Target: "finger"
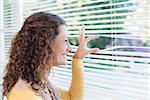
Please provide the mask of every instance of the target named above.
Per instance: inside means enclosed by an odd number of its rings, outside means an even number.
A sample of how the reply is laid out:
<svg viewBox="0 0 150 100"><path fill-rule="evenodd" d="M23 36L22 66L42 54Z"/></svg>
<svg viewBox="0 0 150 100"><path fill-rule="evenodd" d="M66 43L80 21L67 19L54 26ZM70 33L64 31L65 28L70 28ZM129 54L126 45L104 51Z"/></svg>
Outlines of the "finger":
<svg viewBox="0 0 150 100"><path fill-rule="evenodd" d="M81 43L85 38L85 29L83 25L81 29L79 29L79 35L78 40L80 44L81 44Z"/></svg>
<svg viewBox="0 0 150 100"><path fill-rule="evenodd" d="M98 36L90 36L86 38L85 41L87 43L93 39L98 38Z"/></svg>
<svg viewBox="0 0 150 100"><path fill-rule="evenodd" d="M101 50L98 48L93 48L89 50L88 49L88 54L99 52Z"/></svg>
<svg viewBox="0 0 150 100"><path fill-rule="evenodd" d="M78 40L80 45L82 39L81 36L82 38L81 29L79 29L79 35Z"/></svg>
<svg viewBox="0 0 150 100"><path fill-rule="evenodd" d="M83 24L81 30L82 35L82 39L85 39L85 26Z"/></svg>

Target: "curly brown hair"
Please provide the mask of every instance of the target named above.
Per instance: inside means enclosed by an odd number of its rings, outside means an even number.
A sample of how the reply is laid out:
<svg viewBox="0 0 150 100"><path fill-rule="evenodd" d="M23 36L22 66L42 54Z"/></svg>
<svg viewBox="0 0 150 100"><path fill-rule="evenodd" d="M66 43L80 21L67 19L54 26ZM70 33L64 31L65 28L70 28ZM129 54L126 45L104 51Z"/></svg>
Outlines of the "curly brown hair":
<svg viewBox="0 0 150 100"><path fill-rule="evenodd" d="M42 80L44 79L46 71L48 71L47 66L49 60L53 60L54 59L50 59L53 52L52 48L52 44L57 35L59 34L58 29L59 26L64 24L66 25L64 20L60 17L54 14L42 12L38 12L40 13L36 13L28 17L25 21L23 26L19 32L16 35L12 42L12 46L10 50L10 55L8 64L6 65L5 72L6 72L4 77L3 86L3 95L6 96L14 85L15 85L19 78L20 78L26 81L31 84L32 89L36 89L34 87L35 84L41 87L43 86L43 84Z"/></svg>

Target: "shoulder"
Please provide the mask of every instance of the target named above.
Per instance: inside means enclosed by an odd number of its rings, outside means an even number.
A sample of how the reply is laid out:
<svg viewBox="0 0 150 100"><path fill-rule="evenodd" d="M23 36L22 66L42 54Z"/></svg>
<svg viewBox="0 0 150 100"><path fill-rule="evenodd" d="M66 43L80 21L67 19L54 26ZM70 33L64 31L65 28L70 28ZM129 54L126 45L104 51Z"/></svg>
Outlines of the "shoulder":
<svg viewBox="0 0 150 100"><path fill-rule="evenodd" d="M27 88L15 89L12 88L7 97L8 99L9 100L15 100L13 99L18 100L42 100L42 98L36 94L33 90Z"/></svg>

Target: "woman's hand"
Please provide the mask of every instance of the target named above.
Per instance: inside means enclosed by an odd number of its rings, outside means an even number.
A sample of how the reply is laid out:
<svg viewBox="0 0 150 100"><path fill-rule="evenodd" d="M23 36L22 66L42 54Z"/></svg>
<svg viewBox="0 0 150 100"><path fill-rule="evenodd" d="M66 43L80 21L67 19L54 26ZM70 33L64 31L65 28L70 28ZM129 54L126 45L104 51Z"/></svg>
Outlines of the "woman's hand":
<svg viewBox="0 0 150 100"><path fill-rule="evenodd" d="M95 38L98 38L95 36L90 36L86 38L85 37L85 29L83 25L82 27L79 31L79 38L78 39L79 43L79 47L75 53L75 55L73 57L75 58L82 59L89 54L98 52L99 50L100 52L99 48L96 48L88 49L86 46L88 42Z"/></svg>

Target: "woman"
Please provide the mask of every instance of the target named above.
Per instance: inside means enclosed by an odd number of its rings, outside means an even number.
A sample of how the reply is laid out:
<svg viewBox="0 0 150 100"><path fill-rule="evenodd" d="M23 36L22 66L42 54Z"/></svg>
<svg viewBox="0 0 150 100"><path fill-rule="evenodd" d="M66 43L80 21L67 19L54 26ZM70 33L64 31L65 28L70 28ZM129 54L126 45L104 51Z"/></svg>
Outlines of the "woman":
<svg viewBox="0 0 150 100"><path fill-rule="evenodd" d="M50 13L39 12L41 13L36 13L32 15L26 19L23 26L16 36L12 42L12 46L11 48L9 61L6 67L5 72L6 72L4 77L3 86L3 97L6 96L8 100L64 100L83 100L84 83L82 65L83 60L86 55L97 52L100 49L96 48L90 49L86 49L86 44L92 39L96 37L91 37L85 38L84 27L79 31L79 43L80 43L79 47L75 53L72 60L72 81L69 90L66 90L60 89L52 85L51 84L48 80L48 78L51 68L58 65L65 65L67 61L67 54L71 51L71 47L68 40L68 34L67 27L64 20L58 16Z"/></svg>

